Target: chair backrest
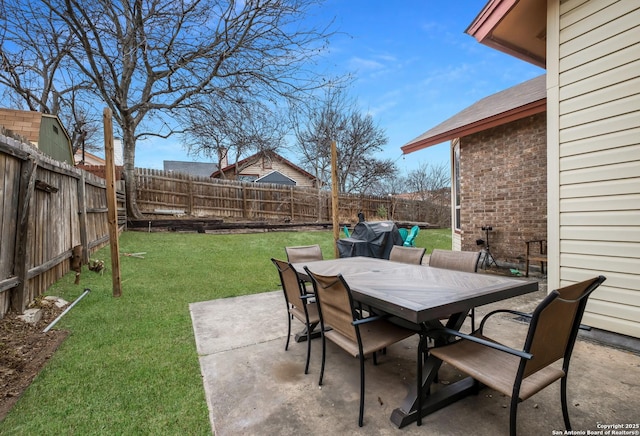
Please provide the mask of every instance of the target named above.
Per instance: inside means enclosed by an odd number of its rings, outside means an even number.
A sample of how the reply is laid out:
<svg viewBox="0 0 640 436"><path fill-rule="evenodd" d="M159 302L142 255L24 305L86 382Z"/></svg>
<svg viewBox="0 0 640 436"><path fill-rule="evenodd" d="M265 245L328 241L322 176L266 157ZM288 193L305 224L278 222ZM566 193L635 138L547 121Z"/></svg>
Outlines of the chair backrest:
<svg viewBox="0 0 640 436"><path fill-rule="evenodd" d="M594 278L552 291L539 305L533 313L523 351L533 354L533 358L527 361L523 360L523 378L564 357L564 365L566 370L573 349L587 301L590 295L606 278L602 275Z"/></svg>
<svg viewBox="0 0 640 436"><path fill-rule="evenodd" d="M426 250L425 248L411 247L406 247L402 246L394 245L390 253L389 259L390 261L403 262L403 263L421 265Z"/></svg>
<svg viewBox="0 0 640 436"><path fill-rule="evenodd" d="M414 246L415 240L419 232L419 228L417 225L412 227L404 241L404 246Z"/></svg>
<svg viewBox="0 0 640 436"><path fill-rule="evenodd" d="M290 263L273 258L271 260L277 268L280 278L286 301L295 307L301 308L303 304L301 297L302 291L297 273L291 265Z"/></svg>
<svg viewBox="0 0 640 436"><path fill-rule="evenodd" d="M314 274L305 267L305 269L312 280L316 297L318 304L320 318L323 326L328 325L354 342L358 342L356 327L351 323L356 319L354 311L353 302L348 286L341 275L335 276L326 276Z"/></svg>
<svg viewBox="0 0 640 436"><path fill-rule="evenodd" d="M285 247L285 250L287 257L289 263L299 263L319 260L323 260L322 252L320 246L316 244L316 245L303 246L299 246Z"/></svg>
<svg viewBox="0 0 640 436"><path fill-rule="evenodd" d="M398 230L402 238L404 244L404 241L406 241L409 231L408 229L404 228L399 228Z"/></svg>
<svg viewBox="0 0 640 436"><path fill-rule="evenodd" d="M429 266L434 267L469 272L476 272L481 252L459 251L452 251L448 250L434 249L429 259Z"/></svg>

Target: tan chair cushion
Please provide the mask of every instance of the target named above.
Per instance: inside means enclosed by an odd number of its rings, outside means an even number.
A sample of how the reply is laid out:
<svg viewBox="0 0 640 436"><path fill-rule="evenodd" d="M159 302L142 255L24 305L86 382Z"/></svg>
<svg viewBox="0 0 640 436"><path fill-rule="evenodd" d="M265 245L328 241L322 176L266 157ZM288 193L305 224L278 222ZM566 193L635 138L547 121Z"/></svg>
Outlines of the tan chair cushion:
<svg viewBox="0 0 640 436"><path fill-rule="evenodd" d="M510 397L513 391L513 387L520 361L519 357L479 344L466 340L461 340L453 344L430 349L432 355L456 367L482 383L499 392ZM525 400L565 375L562 369L551 366L548 366L524 379L522 383L519 398ZM479 336L487 340L491 339Z"/></svg>
<svg viewBox="0 0 640 436"><path fill-rule="evenodd" d="M379 320L360 325L360 331L363 347L363 353L366 355L382 349L415 334L415 332L403 328L384 320ZM359 353L358 344L334 329L325 332L325 337L338 345L354 357L357 357Z"/></svg>
<svg viewBox="0 0 640 436"><path fill-rule="evenodd" d="M307 310L309 317L309 323L312 324L319 323L320 320L317 305L316 303L307 304ZM294 306L289 309L290 314L302 322L306 323L305 313L303 308L299 308Z"/></svg>

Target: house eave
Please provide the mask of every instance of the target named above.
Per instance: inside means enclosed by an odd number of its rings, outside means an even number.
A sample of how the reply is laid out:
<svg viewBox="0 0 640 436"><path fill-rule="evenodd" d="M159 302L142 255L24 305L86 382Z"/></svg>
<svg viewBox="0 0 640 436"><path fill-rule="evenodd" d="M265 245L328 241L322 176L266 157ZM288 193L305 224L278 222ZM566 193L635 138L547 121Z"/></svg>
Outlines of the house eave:
<svg viewBox="0 0 640 436"><path fill-rule="evenodd" d="M466 136L520 119L546 111L546 98L544 98L499 114L473 122L469 124L440 133L436 135L424 138L414 142L409 143L401 147L403 154L408 154L452 139Z"/></svg>
<svg viewBox="0 0 640 436"><path fill-rule="evenodd" d="M535 65L542 68L546 68L546 3L539 0L490 0L464 32L482 44Z"/></svg>

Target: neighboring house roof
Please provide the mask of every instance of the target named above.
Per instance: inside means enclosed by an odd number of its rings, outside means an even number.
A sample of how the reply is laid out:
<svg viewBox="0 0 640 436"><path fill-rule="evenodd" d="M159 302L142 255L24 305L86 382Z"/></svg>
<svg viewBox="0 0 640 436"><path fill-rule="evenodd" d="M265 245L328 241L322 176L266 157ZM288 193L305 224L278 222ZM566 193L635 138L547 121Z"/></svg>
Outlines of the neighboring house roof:
<svg viewBox="0 0 640 436"><path fill-rule="evenodd" d="M71 140L66 130L56 115L46 114L39 112L0 108L0 125L25 138L37 146L40 138L40 130L42 118L51 118L56 120L62 129L63 133L70 142Z"/></svg>
<svg viewBox="0 0 640 436"><path fill-rule="evenodd" d="M475 133L532 115L546 111L546 74L535 78L482 99L450 118L429 130L401 147L402 151L406 154L443 142Z"/></svg>
<svg viewBox="0 0 640 436"><path fill-rule="evenodd" d="M68 133L57 115L40 113L40 112L0 108L0 125L14 134L19 136L25 139L40 151L58 161L65 162L70 165L74 163L71 139Z"/></svg>
<svg viewBox="0 0 640 436"><path fill-rule="evenodd" d="M298 185L296 181L277 171L272 171L267 174L255 180L256 183L267 183L285 185L294 185L292 186Z"/></svg>
<svg viewBox="0 0 640 436"><path fill-rule="evenodd" d="M221 172L226 173L238 167L242 168L246 164L255 160L260 157L260 152L250 156L237 162L212 173L210 177L219 177ZM291 167L311 180L316 180L315 176L296 165L280 155L271 151L267 151L263 153L268 153L272 159L276 159L286 165Z"/></svg>
<svg viewBox="0 0 640 436"><path fill-rule="evenodd" d="M163 163L164 170L179 173L203 177L209 177L213 172L217 171L218 167L216 163L202 162L174 161L165 161Z"/></svg>
<svg viewBox="0 0 640 436"><path fill-rule="evenodd" d="M84 153L84 165L105 165L106 163L105 159L102 158L86 151ZM80 149L75 152L74 159L76 164L80 163L83 159L83 153L81 149Z"/></svg>

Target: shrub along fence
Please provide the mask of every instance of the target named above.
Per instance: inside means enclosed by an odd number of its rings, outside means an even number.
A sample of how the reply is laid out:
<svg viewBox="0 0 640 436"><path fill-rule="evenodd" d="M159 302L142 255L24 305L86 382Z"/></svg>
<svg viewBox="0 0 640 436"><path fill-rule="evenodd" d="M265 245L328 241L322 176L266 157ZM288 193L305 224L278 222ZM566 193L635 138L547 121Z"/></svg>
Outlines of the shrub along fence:
<svg viewBox="0 0 640 436"><path fill-rule="evenodd" d="M0 319L4 316L10 308L22 313L29 303L46 291L48 287L71 269L71 259L75 253L83 263L87 263L90 254L109 242L105 180L84 171L49 158L31 146L9 137L0 134ZM125 224L123 184L118 185L119 223Z"/></svg>
<svg viewBox="0 0 640 436"><path fill-rule="evenodd" d="M311 188L222 180L148 169L136 169L137 191L137 203L141 212L149 218L173 215L202 218L206 217L236 220L262 220L286 222L318 222L331 220L331 192ZM437 225L446 226L446 222L440 222L442 215L441 207L428 200L412 200L393 197L341 194L338 199L340 221L352 221L356 219L358 212L363 212L367 219L376 218L410 222L426 222ZM444 216L448 218L450 206L447 201Z"/></svg>

